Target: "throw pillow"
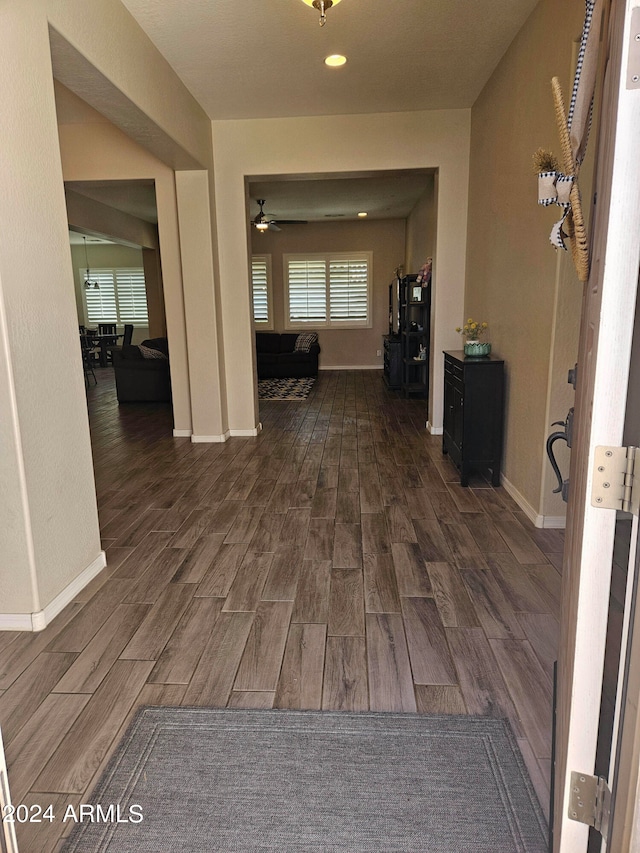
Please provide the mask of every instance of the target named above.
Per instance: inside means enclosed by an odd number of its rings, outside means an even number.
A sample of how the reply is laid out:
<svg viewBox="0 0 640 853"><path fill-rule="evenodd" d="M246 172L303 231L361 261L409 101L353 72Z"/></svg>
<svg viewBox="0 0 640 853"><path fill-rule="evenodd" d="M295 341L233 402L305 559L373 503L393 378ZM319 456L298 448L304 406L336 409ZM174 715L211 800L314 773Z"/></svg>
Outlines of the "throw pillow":
<svg viewBox="0 0 640 853"><path fill-rule="evenodd" d="M167 360L167 356L163 353L158 350L142 345L138 345L138 349L139 349L144 359L160 359Z"/></svg>
<svg viewBox="0 0 640 853"><path fill-rule="evenodd" d="M317 333L298 334L294 347L294 351L310 352L311 346L317 343L318 339Z"/></svg>

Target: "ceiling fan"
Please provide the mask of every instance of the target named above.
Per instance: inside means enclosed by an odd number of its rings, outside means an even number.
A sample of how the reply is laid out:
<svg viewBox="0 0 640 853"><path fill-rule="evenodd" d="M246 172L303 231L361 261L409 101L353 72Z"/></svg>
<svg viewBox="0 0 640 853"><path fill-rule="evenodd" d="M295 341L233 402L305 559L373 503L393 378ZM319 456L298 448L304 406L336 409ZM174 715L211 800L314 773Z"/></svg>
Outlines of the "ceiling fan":
<svg viewBox="0 0 640 853"><path fill-rule="evenodd" d="M293 220L276 218L269 214L264 212L263 207L266 202L266 199L256 199L260 208L259 212L253 220L253 224L256 229L263 232L267 230L280 231L279 225L303 224L307 224L307 220Z"/></svg>

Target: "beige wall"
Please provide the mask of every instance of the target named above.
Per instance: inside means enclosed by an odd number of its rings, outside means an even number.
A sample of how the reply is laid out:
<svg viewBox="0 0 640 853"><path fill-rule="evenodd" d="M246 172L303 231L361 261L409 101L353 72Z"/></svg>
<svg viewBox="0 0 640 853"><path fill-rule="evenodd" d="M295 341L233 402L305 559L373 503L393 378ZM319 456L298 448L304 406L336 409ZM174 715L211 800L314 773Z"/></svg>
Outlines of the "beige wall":
<svg viewBox="0 0 640 853"><path fill-rule="evenodd" d="M182 282L181 257L174 172L154 156L134 142L119 129L92 110L87 113L87 107L70 93L58 89L58 93L77 106L77 120L69 124L61 124L58 128L64 178L68 181L89 181L153 179L155 183L160 248L163 277L167 331L171 356L174 429L190 433L192 426L185 316ZM145 235L137 231L135 237L146 243ZM105 228L113 221L110 216Z"/></svg>
<svg viewBox="0 0 640 853"><path fill-rule="evenodd" d="M233 329L233 336L225 336L229 417L230 427L249 429L257 425L258 413L253 389L254 361L248 270L249 242L245 178L270 176L351 174L379 170L432 168L439 171L436 251L439 272L433 295L434 350L438 355L432 362L429 418L437 429L442 425L443 350L457 343L454 328L458 324L463 298L465 266L468 177L469 110L213 122L214 157L222 319L224 328Z"/></svg>
<svg viewBox="0 0 640 853"><path fill-rule="evenodd" d="M318 329L321 348L320 367L382 367L382 357L375 354L382 349L382 336L388 333L388 285L392 281L396 267L403 262L405 247L405 220L372 220L363 222L323 223L310 222L307 226L283 226L281 231L260 233L252 228L252 249L255 254L271 254L273 289L274 326L275 331L285 331L285 307L283 255L289 253L360 252L373 251L372 288L372 329Z"/></svg>
<svg viewBox="0 0 640 853"><path fill-rule="evenodd" d="M405 273L417 273L428 257L433 257L436 243L437 203L436 193L437 175L434 175L430 184L415 205L407 220L406 241Z"/></svg>
<svg viewBox="0 0 640 853"><path fill-rule="evenodd" d="M77 319L54 94L50 37L55 43L55 64L65 83L151 148L167 167L205 168L211 165L211 125L202 110L121 4L110 0L93 0L89 17L86 4L80 0L26 0L0 4L0 28L3 34L0 141L0 193L4 202L0 218L0 469L2 480L0 503L0 586L2 593L0 628L40 626L75 594L104 561L100 543L83 374L77 343ZM86 171L64 175L70 179L95 179L101 153L108 161L111 151L103 138L95 137L96 148L83 126L75 150ZM42 343L53 329L57 332L56 344L42 358ZM159 206L166 204L174 183L157 191ZM37 239L38 252L27 251L26 240ZM73 173L75 157L64 165ZM46 278L42 274L42 258L46 259ZM175 271L180 277L179 254ZM68 141L75 134L69 125Z"/></svg>
<svg viewBox="0 0 640 853"><path fill-rule="evenodd" d="M580 34L585 5L576 0L563 4L542 0L525 24L480 95L472 111L471 149L465 310L459 314L458 323L467 315L488 322L494 351L505 359L507 375L506 428L504 475L540 524L542 515L555 517L564 515L565 505L551 493L550 469L545 454L545 438L552 429L550 421L563 419L574 395L566 383L566 373L576 359L582 289L567 258L558 259L547 238L554 221L559 218L559 207L544 209L537 205L537 185L532 166L532 154L539 146L559 152L550 85L551 76L559 75L564 89L568 90L573 40Z"/></svg>

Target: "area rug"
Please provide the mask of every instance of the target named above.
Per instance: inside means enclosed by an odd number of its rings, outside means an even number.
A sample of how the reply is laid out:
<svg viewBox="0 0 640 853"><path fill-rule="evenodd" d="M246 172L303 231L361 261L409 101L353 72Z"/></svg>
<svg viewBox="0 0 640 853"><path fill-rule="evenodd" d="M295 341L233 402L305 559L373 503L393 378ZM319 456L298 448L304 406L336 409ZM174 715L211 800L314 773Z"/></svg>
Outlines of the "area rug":
<svg viewBox="0 0 640 853"><path fill-rule="evenodd" d="M93 793L94 814L101 818L110 805L118 806L119 823L113 811L107 821L77 823L63 851L85 853L202 853L206 851L252 851L360 853L410 853L546 853L546 826L513 735L506 721L490 718L380 713L208 709L202 708L141 708Z"/></svg>
<svg viewBox="0 0 640 853"><path fill-rule="evenodd" d="M266 379L258 381L258 393L259 399L268 400L281 400L285 401L296 400L303 400L307 398L315 382L315 378L284 378L282 379Z"/></svg>

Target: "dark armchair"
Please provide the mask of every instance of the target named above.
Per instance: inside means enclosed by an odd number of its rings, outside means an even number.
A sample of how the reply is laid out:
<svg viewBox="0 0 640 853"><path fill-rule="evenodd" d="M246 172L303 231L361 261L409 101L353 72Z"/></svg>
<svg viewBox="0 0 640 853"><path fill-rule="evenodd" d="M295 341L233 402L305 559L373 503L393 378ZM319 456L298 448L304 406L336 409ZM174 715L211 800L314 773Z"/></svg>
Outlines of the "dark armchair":
<svg viewBox="0 0 640 853"><path fill-rule="evenodd" d="M120 403L147 401L171 401L171 391L167 338L158 338L143 341L142 346L123 346L121 350L113 350L113 365L116 384L117 398ZM142 354L146 348L148 354L158 352L158 357L146 357Z"/></svg>

